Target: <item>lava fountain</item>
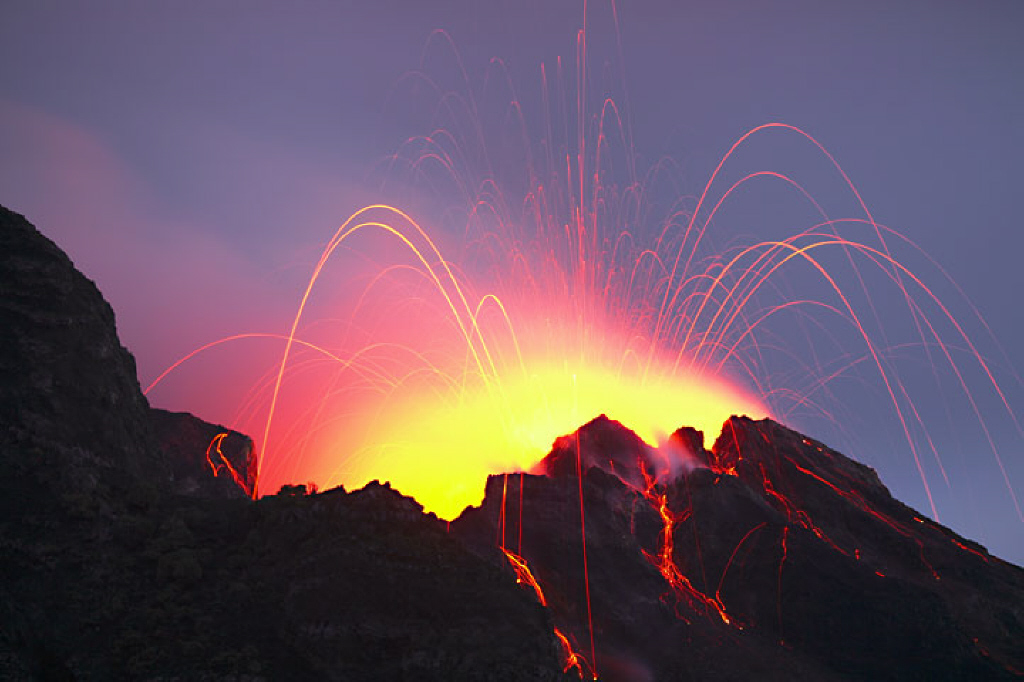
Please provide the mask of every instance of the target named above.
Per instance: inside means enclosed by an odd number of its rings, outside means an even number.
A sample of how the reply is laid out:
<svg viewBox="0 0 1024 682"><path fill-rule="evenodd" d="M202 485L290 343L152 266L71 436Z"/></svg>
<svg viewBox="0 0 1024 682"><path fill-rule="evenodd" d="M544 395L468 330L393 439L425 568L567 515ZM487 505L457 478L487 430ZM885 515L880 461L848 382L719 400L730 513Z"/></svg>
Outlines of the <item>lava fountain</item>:
<svg viewBox="0 0 1024 682"><path fill-rule="evenodd" d="M664 196L665 163L639 174L627 118L614 99L589 87L587 32L578 32L574 68L558 60L552 74L542 65L539 122L531 126L503 64L493 61L490 81L505 83L504 108L493 133L471 91L454 95L420 73L439 101L430 134L410 138L389 161L388 176L404 176L462 207L421 223L405 210L384 203L359 209L341 225L323 248L287 330L222 338L189 354L150 383L147 392L199 353L270 339L279 351L241 400L232 425L259 438L261 493L298 480L352 487L383 478L445 519L481 500L487 474L528 470L542 458L556 438L602 412L622 422L654 446L683 422L714 435L730 414L785 418L809 410L839 424L829 402L831 384L866 366L900 427L935 516L928 469L944 469L913 394L895 360L907 348L920 348L934 372L951 372L977 414L964 374L970 366L999 398L1018 433L1021 427L983 355L936 293L893 255L893 247L917 249L899 234L875 221L846 174L818 141L795 126L772 122L747 132L725 154L698 196ZM749 139L785 135L816 152L861 210L857 217L833 220L795 178L778 171L756 171L730 181L723 169ZM747 245L718 249L711 234L715 218L732 197L757 181L779 183L816 217L806 229ZM879 281L888 288L885 295L902 303L912 328L908 342L880 320L871 291ZM779 281L798 267L815 279L810 288L792 296ZM777 331L778 326L802 330L803 346ZM993 444L992 451L1020 516L1009 477ZM497 147L517 150L510 161L494 157ZM438 32L431 40L450 46L447 36Z"/></svg>
<svg viewBox="0 0 1024 682"><path fill-rule="evenodd" d="M446 261L425 230L396 208L379 206L365 208L342 226L325 249L300 306L277 377L266 383L272 399L262 442L272 448L277 438L293 440L292 431L279 436L273 431L276 410L288 400L292 373L314 375L300 384L304 393L312 392L309 382L328 384L312 391L320 400L308 406L314 424L295 439L308 453L297 473L280 465L300 464L289 457L266 458L261 477L272 488L299 475L327 486L339 483L357 487L374 478L384 478L440 516L453 519L468 504L480 503L487 474L529 469L547 453L553 441L592 415L607 412L633 425L650 444L676 429L680 413L710 432L736 411L759 416L768 414L760 401L728 380L725 374L672 365L672 358L652 345L651 330L641 326L659 318L654 310L642 309L655 299L646 291L633 303L614 273L630 273L590 259L596 276L562 272L548 279L531 276L499 293L479 293ZM305 305L334 252L361 231L375 231L393 239L412 255L412 264L385 266L373 277L355 305L367 327L346 331L358 346L349 352L298 343Z"/></svg>

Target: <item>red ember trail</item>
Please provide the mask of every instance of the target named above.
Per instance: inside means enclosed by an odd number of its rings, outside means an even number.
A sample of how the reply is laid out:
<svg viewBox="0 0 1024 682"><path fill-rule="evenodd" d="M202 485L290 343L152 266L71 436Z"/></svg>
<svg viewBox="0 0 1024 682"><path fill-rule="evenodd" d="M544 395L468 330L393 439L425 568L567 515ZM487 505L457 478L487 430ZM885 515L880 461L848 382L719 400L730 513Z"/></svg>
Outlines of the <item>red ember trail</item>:
<svg viewBox="0 0 1024 682"><path fill-rule="evenodd" d="M514 90L508 105L527 158L519 178L524 194L505 195L497 163L492 167L473 95L443 100L454 130L438 125L430 135L410 138L392 160L416 178L448 181L465 200L464 222L421 223L404 210L383 203L360 208L339 226L321 252L284 334L241 334L211 342L186 355L149 383L147 394L190 359L226 344L269 340L284 347L241 402L235 427L260 434L259 493L299 480L356 488L381 478L447 520L482 499L488 474L520 472L517 554L506 548L505 480L496 542L521 581L546 605L542 590L522 557L522 475L542 459L555 439L598 414L613 414L649 444L659 445L681 422L713 434L735 413L758 418L806 410L840 423L828 408L828 387L861 365L867 366L899 425L934 518L939 510L919 451L922 432L944 477L945 472L913 393L892 359L897 348L924 348L936 377L940 366L951 371L981 426L1017 513L1024 520L1011 480L964 374L972 368L1001 401L1018 433L1024 432L988 363L954 314L919 276L892 255L890 244L908 243L900 234L876 222L853 183L826 148L802 128L767 122L745 133L725 152L695 201L673 195L665 204L655 191L662 167L639 179L629 131L613 98L588 94L586 27L577 34L574 94L559 59L554 98L543 66L542 140L535 143ZM791 236L718 251L709 231L723 205L738 189L760 179L782 180L822 217L818 223ZM864 215L833 221L797 181L776 171L750 172L721 192L726 165L753 137L791 136L820 153ZM639 492L663 522L657 553L648 556L677 598L693 609L740 628L721 599L721 587L737 553L765 524L751 528L733 550L713 596L697 589L675 562L673 529L692 512L670 509L661 474L651 477L641 461L644 482ZM565 669L597 677L579 435L576 430L576 458L590 661L577 654L561 629L554 631L564 650ZM873 275L890 288L886 294L904 303L915 332L907 341L891 342L868 289ZM762 489L788 518L842 554L860 559L860 548L843 548L781 491L761 464ZM855 491L792 462L798 471L919 545L922 564L938 579L912 532L870 505ZM820 326L829 345L821 347L808 332L806 346L772 328L795 320ZM799 267L818 284L798 298L784 296L777 281ZM219 450L221 434L206 449L210 468L238 477ZM733 459L718 451L710 469L722 476L737 476L739 443ZM778 621L782 635L781 581L787 557L787 526L780 538ZM328 288L333 269L350 274L340 292ZM870 238L859 241L840 236L840 229L863 229ZM478 125L460 136L460 113ZM452 233L463 235L455 249L443 243ZM833 350L837 357L824 363L817 356Z"/></svg>

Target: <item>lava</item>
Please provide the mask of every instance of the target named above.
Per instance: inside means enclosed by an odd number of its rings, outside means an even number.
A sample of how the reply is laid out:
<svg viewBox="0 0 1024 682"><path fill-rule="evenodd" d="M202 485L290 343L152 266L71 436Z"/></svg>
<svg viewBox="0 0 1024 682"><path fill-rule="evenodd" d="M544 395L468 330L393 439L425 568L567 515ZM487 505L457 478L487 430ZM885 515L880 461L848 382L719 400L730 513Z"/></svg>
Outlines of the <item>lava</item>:
<svg viewBox="0 0 1024 682"><path fill-rule="evenodd" d="M246 495L250 495L252 492L237 472L235 468L221 450L221 443L229 435L226 431L216 435L211 441L206 450L206 461L212 472L215 477L219 476L222 471L227 471L233 481ZM215 450L217 462L210 456Z"/></svg>
<svg viewBox="0 0 1024 682"><path fill-rule="evenodd" d="M539 584L532 574L524 559L521 557L507 550L502 549L503 552L508 562L516 573L517 583L529 586L534 592L540 604L547 607L547 601Z"/></svg>
<svg viewBox="0 0 1024 682"><path fill-rule="evenodd" d="M582 680L585 667L593 680L599 679L596 674L585 658L574 650L567 636L557 626L553 631L561 646L564 666L563 673L575 669ZM540 585L531 572L526 562L522 557L507 550L502 549L507 561L514 571L519 584L523 584L531 588L542 606L548 606Z"/></svg>
<svg viewBox="0 0 1024 682"><path fill-rule="evenodd" d="M561 630L555 628L554 633L559 641L562 648L564 664L563 672L567 673L571 670L575 669L581 680L584 676L584 667L589 668L586 660L574 650L568 638ZM591 672L590 677L594 680L598 679L596 675Z"/></svg>
<svg viewBox="0 0 1024 682"><path fill-rule="evenodd" d="M905 347L923 348L933 369L950 371L979 422L1019 515L1013 486L968 385L966 370L973 367L1001 402L1018 433L1021 427L984 354L959 320L920 275L894 256L896 247L919 248L894 230L878 223L838 162L816 138L796 126L771 121L745 132L728 148L696 196L661 195L664 167L638 168L627 119L612 93L590 92L586 30L577 35L576 62L543 69L540 121L528 121L515 89L507 93L513 143L526 155L521 166L492 158L490 146L511 141L488 139L471 90L440 107L452 115L401 145L388 166L398 179L456 190L440 199L455 208L421 219L401 207L381 203L360 208L339 226L321 250L289 324L273 333L240 334L207 344L170 368L176 373L197 354L246 343L273 343L273 358L257 367L233 417L220 420L258 437L260 494L298 480L357 488L374 479L385 480L446 520L481 501L488 474L531 471L555 439L596 414L615 414L649 443L660 443L683 416L691 426L712 434L733 414L761 417L811 414L843 429L832 388L857 367L866 367L904 437L934 517L939 516L922 456L924 440L945 472L921 410L892 356ZM802 198L815 223L785 236L719 248L714 231L723 209L751 182L775 182ZM832 219L797 179L773 170L730 176L737 152L765 136L787 137L817 153L860 210L853 218ZM887 296L903 302L914 332L899 344L879 318L872 290L879 281ZM664 538L655 561L671 586L729 621L720 600L696 592L670 560L672 547ZM794 522L845 554L828 536L762 472L765 490ZM669 510L663 495L650 486L643 494L664 519L667 539L681 512ZM784 276L798 270L815 283L790 296ZM714 462L717 472L735 475L740 462ZM793 325L807 331L794 339ZM166 371L146 391L168 378Z"/></svg>
<svg viewBox="0 0 1024 682"><path fill-rule="evenodd" d="M691 610L697 611L696 604L702 605L708 613L715 613L727 625L732 623L719 597L709 597L695 588L687 577L679 568L675 560L674 549L674 529L676 524L687 519L690 512L676 513L669 509L667 493L656 491L656 483L647 476L646 469L641 466L647 481L644 489L639 492L658 513L663 524L660 536L660 546L657 556L648 555L648 559L656 566L677 598L685 600Z"/></svg>

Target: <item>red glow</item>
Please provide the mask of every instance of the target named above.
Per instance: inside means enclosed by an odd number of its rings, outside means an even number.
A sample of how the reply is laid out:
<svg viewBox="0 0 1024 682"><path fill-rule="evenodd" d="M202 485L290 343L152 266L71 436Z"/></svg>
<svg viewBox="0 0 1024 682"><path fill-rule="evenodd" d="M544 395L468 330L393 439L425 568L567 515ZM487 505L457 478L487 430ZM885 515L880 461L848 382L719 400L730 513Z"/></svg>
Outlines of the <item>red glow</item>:
<svg viewBox="0 0 1024 682"><path fill-rule="evenodd" d="M694 201L672 195L664 211L649 197L658 167L642 180L620 108L612 98L588 99L586 30L577 34L576 89L553 93L543 68L543 144L533 141L517 97L508 100L528 155L537 152L521 171L522 191L506 191L492 168L476 174L464 159L484 155L488 141L441 127L409 140L394 157L420 175L435 170L458 189L464 213L422 223L402 208L381 204L362 207L341 224L320 253L284 334L236 334L191 352L150 384L147 392L194 355L259 338L281 344L274 360L261 365L231 424L259 438L261 493L298 480L357 488L374 479L386 480L445 519L481 501L487 474L529 471L559 437L600 413L629 424L647 443L657 443L683 423L713 435L733 413L761 417L808 409L840 423L819 395L853 366L869 366L904 435L934 517L939 517L915 433L921 430L944 477L946 473L913 397L889 360L887 334L869 323L878 314L864 282L873 274L906 302L921 344L947 363L977 416L1020 516L1013 488L964 377L965 365L977 365L1017 427L1019 422L984 358L954 315L918 275L891 255L890 243L903 237L876 222L849 178L825 147L800 128L772 122L747 131L727 150ZM798 181L778 171L750 172L728 185L727 164L752 137L787 135L816 150L840 178L864 216L833 221ZM720 250L708 244L719 211L750 184L762 180L782 183L822 217L815 225L791 235ZM789 337L770 333L774 320L815 321L819 313L840 325L835 337L853 336L854 351L841 344L841 366L826 366L794 349L778 378L764 356ZM665 492L649 480L642 493L664 522L658 553L650 558L677 595L730 623L717 590L713 598L696 590L674 561L672 530L689 512L669 509ZM803 527L837 551L859 559L859 549L839 546L761 470L764 490L794 524ZM762 300L793 267L812 272L818 288L801 297ZM796 467L906 537L909 532L836 481ZM591 658L595 659L581 476L579 497ZM842 254L854 272L849 283L829 265L827 254ZM225 467L238 479L214 441L206 456L215 474ZM957 360L939 331L946 324L967 360ZM715 460L713 471L734 477L741 462ZM859 241L840 236L839 228L865 229L870 239ZM502 512L495 542L505 551L507 520ZM809 386L792 383L793 366L814 378ZM575 103L575 109L553 113L558 98ZM788 548L783 531L778 584ZM557 82L572 81L559 60ZM518 524L517 550L522 550L522 522Z"/></svg>
<svg viewBox="0 0 1024 682"><path fill-rule="evenodd" d="M581 680L585 676L584 668L589 668L587 660L575 651L566 635L556 627L554 633L561 644L564 664L563 672L567 673L571 670L575 669ZM597 675L592 672L590 674L591 679L597 680Z"/></svg>
<svg viewBox="0 0 1024 682"><path fill-rule="evenodd" d="M691 610L717 614L724 624L733 624L718 596L709 597L694 587L675 562L674 553L674 528L677 523L688 518L690 512L676 513L669 509L666 494L657 490L655 481L649 478L644 469L646 482L645 489L640 491L644 497L660 515L663 525L660 537L660 546L657 556L648 555L648 559L656 566L677 598L685 601Z"/></svg>
<svg viewBox="0 0 1024 682"><path fill-rule="evenodd" d="M532 589L541 605L547 606L547 602L540 586L532 574L523 558L507 550L502 549L503 553L515 572L517 577L517 583L521 584L525 584Z"/></svg>
<svg viewBox="0 0 1024 682"><path fill-rule="evenodd" d="M591 605L589 570L587 556L583 487L583 473L581 465L582 457L580 450L579 431L576 431L575 443L576 447L576 471L578 486L580 515L582 558L584 573L585 594L587 610L588 630L590 638L591 655L595 668L595 678L597 664L592 610Z"/></svg>
<svg viewBox="0 0 1024 682"><path fill-rule="evenodd" d="M266 409L260 476L261 491L271 491L292 480L314 480L324 489L340 483L354 489L373 479L385 479L444 518L453 518L468 504L480 503L487 474L530 469L546 454L554 440L595 414L612 413L652 443L678 427L681 413L695 426L712 433L732 413L766 416L766 407L723 375L674 366L643 329L652 301L629 294L637 273L606 262L600 288L588 278L577 284L579 295L567 297L554 291L568 286L573 274L559 269L552 252L538 274L527 270L505 286L506 294L473 294L474 288L442 255L430 235L407 215L390 206L364 208L344 224L326 247L301 302L290 333L282 337L287 352L276 372L268 372L251 393L244 410L254 418ZM301 319L323 269L343 243L365 234L385 235L412 257L413 264L381 268L355 303L354 318L339 325L347 342L340 348L328 338L300 338ZM616 317L615 305L641 318L633 330ZM225 343L227 339L204 346L182 360ZM231 341L274 337L253 334L231 337ZM585 255L577 267L599 267ZM617 281L612 272L630 275L630 280ZM521 266L527 254L513 254ZM165 379L166 371L149 388Z"/></svg>

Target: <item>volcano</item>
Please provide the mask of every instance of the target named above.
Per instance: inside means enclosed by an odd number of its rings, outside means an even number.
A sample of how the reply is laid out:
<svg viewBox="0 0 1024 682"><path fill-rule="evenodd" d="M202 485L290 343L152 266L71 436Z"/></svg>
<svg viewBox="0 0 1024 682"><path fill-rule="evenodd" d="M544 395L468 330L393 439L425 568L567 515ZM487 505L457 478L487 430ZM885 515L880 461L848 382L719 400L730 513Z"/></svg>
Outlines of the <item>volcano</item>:
<svg viewBox="0 0 1024 682"><path fill-rule="evenodd" d="M543 590L554 621L584 658L597 656L582 669L603 679L1013 679L1023 667L1024 572L894 499L873 470L774 421L731 417L710 450L705 450L702 433L684 427L672 435L669 447L686 455L685 467L667 468L664 457L621 424L602 415L556 443L535 474L490 477L483 506L467 510L452 526L452 533L497 562L496 544L522 558Z"/></svg>
<svg viewBox="0 0 1024 682"><path fill-rule="evenodd" d="M112 309L63 252L18 215L0 207L0 462L0 679L494 680L903 679L940 680L1017 679L1024 675L1024 571L894 499L874 471L816 441L769 420L730 418L709 450L700 431L683 427L658 449L605 415L558 439L535 470L490 476L483 502L447 524L385 483L318 493L299 484L254 501L258 462L249 437L188 415L153 410L140 392L133 359L117 338Z"/></svg>

